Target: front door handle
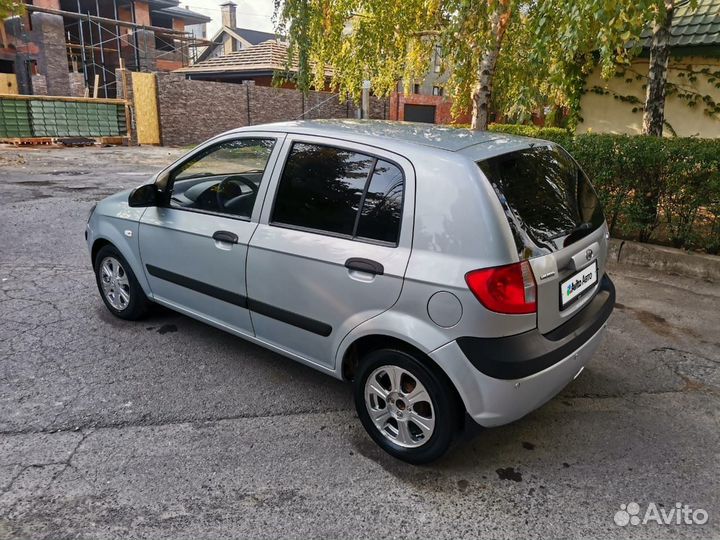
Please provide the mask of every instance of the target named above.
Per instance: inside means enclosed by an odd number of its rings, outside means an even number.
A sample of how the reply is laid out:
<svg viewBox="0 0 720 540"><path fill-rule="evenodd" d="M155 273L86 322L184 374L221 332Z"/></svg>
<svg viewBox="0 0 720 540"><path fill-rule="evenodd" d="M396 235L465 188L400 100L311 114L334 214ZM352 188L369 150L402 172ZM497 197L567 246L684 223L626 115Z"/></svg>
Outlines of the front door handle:
<svg viewBox="0 0 720 540"><path fill-rule="evenodd" d="M383 275L384 271L383 265L378 262L369 259L361 258L348 258L345 263L345 267L349 269L372 274L375 275Z"/></svg>
<svg viewBox="0 0 720 540"><path fill-rule="evenodd" d="M239 243L238 242L238 238L237 234L227 231L220 230L215 232L212 237L213 239L217 241L235 244Z"/></svg>

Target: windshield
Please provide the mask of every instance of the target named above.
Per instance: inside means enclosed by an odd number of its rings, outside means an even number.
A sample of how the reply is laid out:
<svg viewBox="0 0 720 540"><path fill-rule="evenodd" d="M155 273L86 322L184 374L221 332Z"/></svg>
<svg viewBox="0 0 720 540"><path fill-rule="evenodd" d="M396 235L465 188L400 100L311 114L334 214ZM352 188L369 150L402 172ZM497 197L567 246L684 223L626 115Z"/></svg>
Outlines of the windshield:
<svg viewBox="0 0 720 540"><path fill-rule="evenodd" d="M604 222L604 215L598 198L588 178L566 152L558 146L538 146L505 154L478 162L479 166L492 185L504 209L513 233L519 254L521 259L548 254L567 246L600 227Z"/></svg>

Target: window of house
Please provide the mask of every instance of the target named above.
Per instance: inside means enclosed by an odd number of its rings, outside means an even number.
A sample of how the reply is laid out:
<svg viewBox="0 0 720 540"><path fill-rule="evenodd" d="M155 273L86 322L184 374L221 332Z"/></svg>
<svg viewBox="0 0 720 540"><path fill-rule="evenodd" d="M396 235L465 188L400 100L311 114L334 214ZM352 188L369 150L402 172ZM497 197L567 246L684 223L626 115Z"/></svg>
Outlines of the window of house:
<svg viewBox="0 0 720 540"><path fill-rule="evenodd" d="M14 62L9 60L0 60L0 73L14 73Z"/></svg>
<svg viewBox="0 0 720 540"><path fill-rule="evenodd" d="M442 96L443 94L443 88L439 86L433 86L432 93L435 96Z"/></svg>
<svg viewBox="0 0 720 540"><path fill-rule="evenodd" d="M265 169L275 143L275 139L245 138L224 142L207 149L183 164L173 172L170 207L217 213L246 218L250 218Z"/></svg>
<svg viewBox="0 0 720 540"><path fill-rule="evenodd" d="M420 94L420 84L417 84L417 83L413 85L413 93L416 94Z"/></svg>
<svg viewBox="0 0 720 540"><path fill-rule="evenodd" d="M398 167L385 161L363 154L328 146L295 142L289 155L279 184L271 221L275 224L286 225L327 232L352 238L361 238L396 243L398 238L404 186L403 174Z"/></svg>

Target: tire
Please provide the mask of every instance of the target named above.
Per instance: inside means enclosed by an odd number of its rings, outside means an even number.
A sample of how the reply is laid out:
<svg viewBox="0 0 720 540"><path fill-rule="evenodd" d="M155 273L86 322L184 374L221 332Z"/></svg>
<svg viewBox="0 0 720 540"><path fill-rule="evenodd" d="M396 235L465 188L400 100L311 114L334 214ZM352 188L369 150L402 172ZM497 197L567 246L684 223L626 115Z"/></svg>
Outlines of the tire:
<svg viewBox="0 0 720 540"><path fill-rule="evenodd" d="M450 383L427 367L410 353L394 349L383 349L369 353L361 362L353 384L355 404L358 415L368 434L381 448L394 457L412 464L425 464L436 460L446 453L452 443L459 428L459 409L455 392Z"/></svg>
<svg viewBox="0 0 720 540"><path fill-rule="evenodd" d="M116 317L127 320L138 320L146 314L151 304L147 298L130 266L127 261L113 245L104 245L97 254L94 263L96 281L101 297L107 308Z"/></svg>

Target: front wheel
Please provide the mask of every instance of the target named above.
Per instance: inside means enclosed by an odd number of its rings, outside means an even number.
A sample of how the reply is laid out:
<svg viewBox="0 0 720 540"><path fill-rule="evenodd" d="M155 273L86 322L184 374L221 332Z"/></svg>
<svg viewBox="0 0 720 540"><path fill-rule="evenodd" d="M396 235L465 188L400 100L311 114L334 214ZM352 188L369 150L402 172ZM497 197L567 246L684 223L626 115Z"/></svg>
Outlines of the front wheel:
<svg viewBox="0 0 720 540"><path fill-rule="evenodd" d="M415 464L422 464L436 460L448 450L458 429L458 408L454 392L449 384L411 354L398 350L385 349L371 352L361 363L354 382L355 406L360 419L367 432L381 448L398 459Z"/></svg>
<svg viewBox="0 0 720 540"><path fill-rule="evenodd" d="M117 317L128 320L136 320L142 318L148 310L150 303L126 260L113 245L105 245L98 251L94 264L97 285L102 298L109 311Z"/></svg>

